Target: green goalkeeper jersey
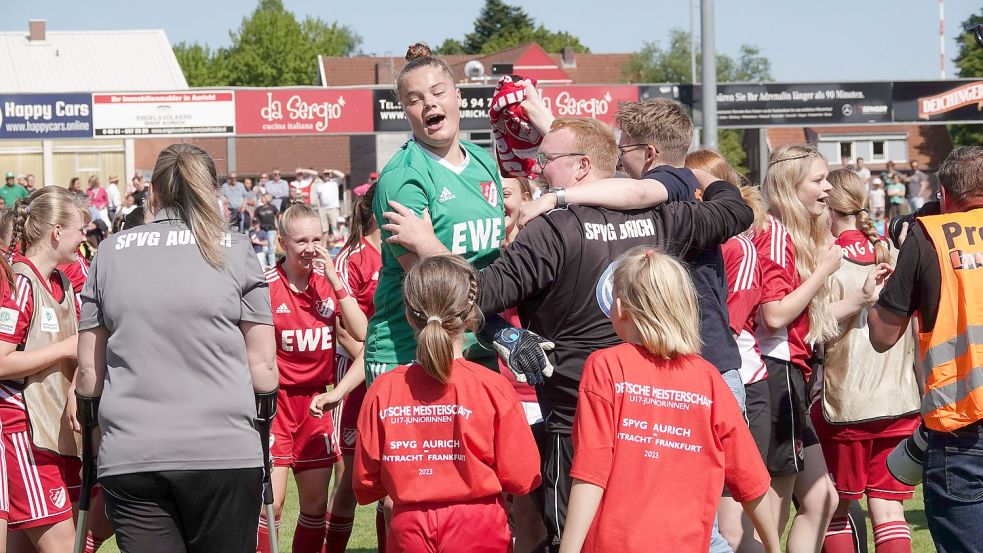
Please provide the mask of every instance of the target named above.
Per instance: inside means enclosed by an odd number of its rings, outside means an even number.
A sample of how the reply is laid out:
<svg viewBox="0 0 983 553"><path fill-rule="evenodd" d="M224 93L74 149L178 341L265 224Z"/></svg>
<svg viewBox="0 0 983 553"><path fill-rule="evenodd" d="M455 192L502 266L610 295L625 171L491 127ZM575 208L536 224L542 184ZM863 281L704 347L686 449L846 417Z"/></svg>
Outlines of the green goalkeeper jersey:
<svg viewBox="0 0 983 553"><path fill-rule="evenodd" d="M497 259L505 233L501 183L496 164L482 148L467 142L460 142L467 158L461 166L456 167L420 146L415 140L410 140L396 153L383 170L378 181L373 207L377 221L384 225L383 212L392 210L387 203L393 199L420 215L424 209L429 210L436 238L453 253L461 255L478 270ZM404 364L415 359L416 342L413 331L405 318L403 292L404 271L397 258L409 252L401 246L387 243L388 233L383 231L382 254L382 269L374 298L375 312L369 323L364 355L366 366ZM470 356L488 356L494 353L480 346L473 347ZM475 338L469 334L465 342L465 349L475 344Z"/></svg>

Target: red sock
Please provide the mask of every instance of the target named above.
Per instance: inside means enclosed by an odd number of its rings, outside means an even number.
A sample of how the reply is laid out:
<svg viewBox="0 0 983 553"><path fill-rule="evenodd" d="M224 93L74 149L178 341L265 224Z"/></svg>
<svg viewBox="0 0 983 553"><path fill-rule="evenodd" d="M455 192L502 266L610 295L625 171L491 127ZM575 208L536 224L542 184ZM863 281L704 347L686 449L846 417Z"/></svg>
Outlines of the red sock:
<svg viewBox="0 0 983 553"><path fill-rule="evenodd" d="M379 553L385 553L386 549L386 540L387 532L384 507L381 500L377 505L376 518L375 522L376 524L377 542L378 546L377 549Z"/></svg>
<svg viewBox="0 0 983 553"><path fill-rule="evenodd" d="M84 553L96 553L104 540L94 537L92 531L87 532L85 550L84 548Z"/></svg>
<svg viewBox="0 0 983 553"><path fill-rule="evenodd" d="M875 553L912 553L912 547L910 529L906 521L891 521L873 527L874 535Z"/></svg>
<svg viewBox="0 0 983 553"><path fill-rule="evenodd" d="M353 530L354 517L347 517L339 515L335 515L328 512L326 522L326 527L325 543L323 553L344 553Z"/></svg>
<svg viewBox="0 0 983 553"><path fill-rule="evenodd" d="M270 536L265 515L260 515L257 537L257 546L256 551L259 553L271 553L270 548ZM278 538L280 523L280 517L275 517L275 532Z"/></svg>
<svg viewBox="0 0 983 553"><path fill-rule="evenodd" d="M854 553L854 539L852 526L849 517L845 516L841 517L836 517L832 519L825 534L822 549L822 553Z"/></svg>
<svg viewBox="0 0 983 553"><path fill-rule="evenodd" d="M306 514L301 512L298 517L297 523L293 539L292 548L292 553L321 553L324 546L326 525L325 514L316 515Z"/></svg>

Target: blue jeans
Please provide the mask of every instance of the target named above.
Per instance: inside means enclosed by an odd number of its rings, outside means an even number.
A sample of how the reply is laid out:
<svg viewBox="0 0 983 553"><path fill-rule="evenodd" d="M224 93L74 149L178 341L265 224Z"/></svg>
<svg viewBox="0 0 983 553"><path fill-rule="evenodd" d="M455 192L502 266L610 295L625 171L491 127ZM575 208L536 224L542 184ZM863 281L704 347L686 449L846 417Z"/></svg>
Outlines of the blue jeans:
<svg viewBox="0 0 983 553"><path fill-rule="evenodd" d="M274 267L276 264L276 259L277 241L276 243L277 234L277 230L267 231L268 246L267 247L267 267Z"/></svg>
<svg viewBox="0 0 983 553"><path fill-rule="evenodd" d="M734 395L743 415L746 411L746 391L739 372L738 370L734 369L721 374L724 380Z"/></svg>
<svg viewBox="0 0 983 553"><path fill-rule="evenodd" d="M925 510L929 528L937 549L941 553L983 551L983 532L979 526L983 518L983 422L978 422L968 427L951 433L929 431L924 462L924 490Z"/></svg>

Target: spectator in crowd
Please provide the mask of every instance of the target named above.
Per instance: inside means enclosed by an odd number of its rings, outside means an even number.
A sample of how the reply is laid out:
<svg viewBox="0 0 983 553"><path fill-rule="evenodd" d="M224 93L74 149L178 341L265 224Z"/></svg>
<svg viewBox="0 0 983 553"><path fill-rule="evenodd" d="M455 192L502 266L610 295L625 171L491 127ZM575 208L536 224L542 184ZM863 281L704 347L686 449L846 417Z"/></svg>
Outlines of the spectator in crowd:
<svg viewBox="0 0 983 553"><path fill-rule="evenodd" d="M240 233L245 229L244 225L247 224L245 213L246 213L246 201L247 191L243 184L237 180L237 174L234 172L230 172L220 189L220 194L226 199L230 214L234 219Z"/></svg>
<svg viewBox="0 0 983 553"><path fill-rule="evenodd" d="M5 185L0 190L0 196L5 202L5 206L12 208L17 200L21 198L26 198L29 194L26 189L21 185L16 183L14 173L10 172L7 172Z"/></svg>
<svg viewBox="0 0 983 553"><path fill-rule="evenodd" d="M865 186L869 185L871 174L870 170L865 166L865 161L863 157L858 157L856 161L856 165L854 171L861 179L864 182Z"/></svg>
<svg viewBox="0 0 983 553"><path fill-rule="evenodd" d="M100 219L108 226L109 217L108 212L108 195L105 189L102 185L98 176L93 175L88 178L88 189L86 193L89 199L92 208L98 213L98 217L94 217L94 219Z"/></svg>
<svg viewBox="0 0 983 553"><path fill-rule="evenodd" d="M81 185L81 179L77 176L71 178L68 187L69 190L82 198L87 198L86 192L82 190Z"/></svg>
<svg viewBox="0 0 983 553"><path fill-rule="evenodd" d="M276 265L277 234L277 230L279 222L279 212L272 204L272 196L268 193L261 196L261 204L256 209L254 213L254 219L258 221L260 229L267 233L268 246L265 266L269 268Z"/></svg>
<svg viewBox="0 0 983 553"><path fill-rule="evenodd" d="M850 163L850 156L841 156L841 168L847 169L851 171L855 171L856 167Z"/></svg>
<svg viewBox="0 0 983 553"><path fill-rule="evenodd" d="M143 175L139 172L135 172L133 176L127 185L125 191L125 195L133 194L136 189L135 185L136 181L140 181L142 183L144 179Z"/></svg>
<svg viewBox="0 0 983 553"><path fill-rule="evenodd" d="M900 251L895 271L888 281L868 319L870 341L876 351L885 352L906 336L911 317L917 314L919 331L918 359L925 378L925 395L920 404L923 425L919 430L923 439L923 485L925 513L934 544L940 553L983 551L983 535L978 524L983 518L983 496L980 492L983 473L983 389L979 384L983 363L983 340L979 331L983 322L983 276L979 230L983 225L983 147L975 145L955 148L939 166L940 204L928 203L910 229ZM930 207L941 212L936 215L926 214Z"/></svg>
<svg viewBox="0 0 983 553"><path fill-rule="evenodd" d="M135 176L132 181L133 189L132 195L134 199L134 205L139 206L147 206L147 199L148 193L144 179Z"/></svg>
<svg viewBox="0 0 983 553"><path fill-rule="evenodd" d="M115 176L110 176L108 180L108 185L106 189L107 197L107 208L109 217L109 221L114 221L117 212L122 206L122 200L119 188L119 178Z"/></svg>
<svg viewBox="0 0 983 553"><path fill-rule="evenodd" d="M346 176L344 172L334 169L326 169L322 172L321 179L315 183L316 189L312 194L312 206L318 210L324 235L324 241L327 245L330 241L328 237L335 237L338 230L337 226L340 218L340 183L344 182Z"/></svg>
<svg viewBox="0 0 983 553"><path fill-rule="evenodd" d="M256 187L252 178L247 177L243 179L243 185L246 190L245 204L247 213L248 213L251 227L252 215L255 209L260 203L261 192Z"/></svg>
<svg viewBox="0 0 983 553"><path fill-rule="evenodd" d="M886 214L886 192L884 188L884 183L882 179L878 177L873 177L870 182L869 199L869 208L871 211L871 215L875 222L883 222Z"/></svg>
<svg viewBox="0 0 983 553"><path fill-rule="evenodd" d="M931 201L933 192L930 178L926 173L921 170L918 161L912 160L910 163L910 174L907 178L908 194L910 204L911 212L918 211L926 202Z"/></svg>
<svg viewBox="0 0 983 553"><path fill-rule="evenodd" d="M25 188L29 193L33 192L36 188L35 175L31 174L27 174L25 177Z"/></svg>
<svg viewBox="0 0 983 553"><path fill-rule="evenodd" d="M315 183L320 180L316 170L298 167L295 171L295 180L290 183L290 187L298 192L296 198L306 205L312 205L312 194L315 187Z"/></svg>
<svg viewBox="0 0 983 553"><path fill-rule="evenodd" d="M289 198L289 194L290 186L288 182L281 177L281 171L278 169L274 169L269 180L266 184L266 192L272 196L273 200L273 205L282 213L285 208L283 205Z"/></svg>
<svg viewBox="0 0 983 553"><path fill-rule="evenodd" d="M254 421L257 413L253 393L269 393L276 389L275 341L268 288L252 248L244 236L230 233L214 202L218 185L213 161L204 150L189 144L174 144L161 152L152 177L154 221L148 231L161 233L160 241L127 241L127 230L113 237L114 245L101 250L92 266L83 297L77 392L84 397L101 397L99 414L101 434L98 456L98 476L122 552L182 551L220 553L251 553L255 551L264 462ZM173 286L173 282L190 282L194 286ZM153 392L134 394L133 389Z"/></svg>
<svg viewBox="0 0 983 553"><path fill-rule="evenodd" d="M880 173L879 178L884 182L887 199L887 209L886 216L888 220L903 214L907 213L908 203L906 196L905 177L895 169L895 163L889 160L886 165L886 170Z"/></svg>
<svg viewBox="0 0 983 553"><path fill-rule="evenodd" d="M129 193L123 200L123 206L120 211L123 216L127 215L135 209L137 208L133 195Z"/></svg>
<svg viewBox="0 0 983 553"><path fill-rule="evenodd" d="M365 194L369 189L372 186L378 181L379 175L376 171L369 172L368 181L360 185L353 190L353 192L356 196L360 196Z"/></svg>
<svg viewBox="0 0 983 553"><path fill-rule="evenodd" d="M261 230L259 220L254 218L251 223L248 233L249 238L254 250L261 265L265 267L269 245L268 232Z"/></svg>

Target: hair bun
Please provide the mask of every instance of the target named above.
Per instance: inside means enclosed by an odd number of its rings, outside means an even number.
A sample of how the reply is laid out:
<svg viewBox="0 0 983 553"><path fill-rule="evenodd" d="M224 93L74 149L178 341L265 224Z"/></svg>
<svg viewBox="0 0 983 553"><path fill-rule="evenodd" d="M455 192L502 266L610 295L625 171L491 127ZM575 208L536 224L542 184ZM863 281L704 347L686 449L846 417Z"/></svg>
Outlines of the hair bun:
<svg viewBox="0 0 983 553"><path fill-rule="evenodd" d="M432 57L432 51L429 46L423 43L415 43L409 47L405 56L405 60L409 62L419 58L428 57Z"/></svg>

